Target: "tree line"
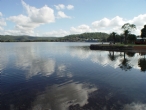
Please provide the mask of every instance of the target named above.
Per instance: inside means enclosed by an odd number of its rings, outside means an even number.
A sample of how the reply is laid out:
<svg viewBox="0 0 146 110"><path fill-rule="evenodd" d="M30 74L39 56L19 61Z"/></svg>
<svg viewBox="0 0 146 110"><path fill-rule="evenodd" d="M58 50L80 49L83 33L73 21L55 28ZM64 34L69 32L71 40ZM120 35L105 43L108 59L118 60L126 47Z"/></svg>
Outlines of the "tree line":
<svg viewBox="0 0 146 110"><path fill-rule="evenodd" d="M39 37L27 36L23 35L25 36L19 36L5 35L0 35L0 42L50 42L56 40L54 39L58 39L55 37Z"/></svg>
<svg viewBox="0 0 146 110"><path fill-rule="evenodd" d="M94 39L98 39L98 41L102 41L102 40L106 41L109 36L109 34L101 32L96 32L92 33L86 33L78 34L68 35L64 37L41 37L25 36L18 36L4 35L0 35L0 42L73 42L80 41L82 42L86 40Z"/></svg>
<svg viewBox="0 0 146 110"><path fill-rule="evenodd" d="M93 32L91 33L86 33L78 34L68 35L64 37L60 37L60 38L56 40L61 41L72 41L70 42L74 41L72 42L77 41L83 41L93 39L91 40L96 39L99 41L105 40L106 42L107 37L108 39L109 34L102 32Z"/></svg>
<svg viewBox="0 0 146 110"><path fill-rule="evenodd" d="M108 38L107 39L108 41L112 41L114 45L116 43L114 42L119 42L127 44L128 43L134 43L137 37L140 37L135 35L136 34L131 34L131 30L132 31L136 29L136 25L128 23L125 23L121 28L123 31L124 32L120 34L120 35L115 32L110 33ZM141 31L141 35L139 36L143 39L145 36L146 38L146 25L144 25L144 27Z"/></svg>

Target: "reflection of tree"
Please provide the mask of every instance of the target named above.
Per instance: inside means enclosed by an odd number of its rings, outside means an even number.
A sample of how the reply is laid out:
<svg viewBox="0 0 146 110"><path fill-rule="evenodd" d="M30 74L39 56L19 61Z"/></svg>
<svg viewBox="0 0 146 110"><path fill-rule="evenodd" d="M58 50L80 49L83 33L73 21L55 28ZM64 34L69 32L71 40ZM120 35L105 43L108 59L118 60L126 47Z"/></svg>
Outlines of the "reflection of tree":
<svg viewBox="0 0 146 110"><path fill-rule="evenodd" d="M111 61L117 60L116 59L117 57L114 53L114 51L111 52L110 50L108 56Z"/></svg>
<svg viewBox="0 0 146 110"><path fill-rule="evenodd" d="M139 59L138 64L140 68L141 66L141 71L146 71L146 59L144 58L140 58L142 59Z"/></svg>
<svg viewBox="0 0 146 110"><path fill-rule="evenodd" d="M130 57L134 57L135 53L136 52L127 52L126 54Z"/></svg>
<svg viewBox="0 0 146 110"><path fill-rule="evenodd" d="M138 54L145 57L146 53L146 52L141 52Z"/></svg>
<svg viewBox="0 0 146 110"><path fill-rule="evenodd" d="M128 63L129 61L125 56L125 51L124 53L124 58L125 59L121 60L121 64L119 64L119 66L121 69L126 71L131 69L133 67Z"/></svg>

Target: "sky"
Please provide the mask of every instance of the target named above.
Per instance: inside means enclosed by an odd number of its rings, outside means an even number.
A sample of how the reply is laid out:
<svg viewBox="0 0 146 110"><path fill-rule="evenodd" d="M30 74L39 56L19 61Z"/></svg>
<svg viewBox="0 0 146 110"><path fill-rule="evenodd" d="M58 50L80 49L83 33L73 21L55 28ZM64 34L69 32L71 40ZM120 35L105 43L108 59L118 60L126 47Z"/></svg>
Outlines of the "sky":
<svg viewBox="0 0 146 110"><path fill-rule="evenodd" d="M0 35L28 35L32 36L53 37L63 37L67 35L74 34L79 34L87 32L103 32L107 33L116 32L121 35L123 31L121 28L125 23L135 24L137 29L130 32L137 35L140 35L140 31L146 23L146 0L0 0Z"/></svg>

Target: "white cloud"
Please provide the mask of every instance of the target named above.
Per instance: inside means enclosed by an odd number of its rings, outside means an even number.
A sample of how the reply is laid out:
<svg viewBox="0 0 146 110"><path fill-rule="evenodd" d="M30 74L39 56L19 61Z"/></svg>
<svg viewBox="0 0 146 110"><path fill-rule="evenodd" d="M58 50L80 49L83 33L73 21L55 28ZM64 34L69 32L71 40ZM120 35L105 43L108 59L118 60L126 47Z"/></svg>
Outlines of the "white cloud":
<svg viewBox="0 0 146 110"><path fill-rule="evenodd" d="M112 26L120 27L121 26L126 22L123 20L124 19L118 16L117 16L112 19L111 20L109 26L114 27Z"/></svg>
<svg viewBox="0 0 146 110"><path fill-rule="evenodd" d="M0 11L0 31L1 31L5 30L3 28L3 26L6 26L6 22L5 22L4 18L2 18L3 15Z"/></svg>
<svg viewBox="0 0 146 110"><path fill-rule="evenodd" d="M146 23L146 14L141 15L143 14L139 15L138 16L133 18L133 19L128 21L128 22L136 25L137 29L138 30L133 31L135 35L136 34L140 35L141 30Z"/></svg>
<svg viewBox="0 0 146 110"><path fill-rule="evenodd" d="M7 26L6 25L5 19L1 18L3 17L3 15L0 11L0 30L3 30L2 34L3 33L6 34L6 33L18 35L26 34L27 35L32 35L37 34L39 33L34 32L34 29L44 24L55 22L54 10L49 7L46 5L41 8L37 8L26 4L23 0L21 1L23 6L26 11L26 15L20 14L21 15L11 16L10 17L6 19L9 20L15 23L16 24L13 30L4 30L3 27L3 26ZM121 17L117 16L114 17L109 19L110 18L105 18L92 22L91 25L80 25L77 27L72 26L70 27L70 31L60 30L59 31L55 30L50 32L46 32L44 35L49 36L47 35L56 36L60 36L61 34L61 37L65 35L72 34L78 34L86 32L103 32L110 33L114 31L120 34L122 33L122 32L121 28L124 23L131 23L136 25L137 29L131 33L137 34L135 35L140 35L140 31L146 23L146 14L142 14L132 18L134 19L127 20ZM72 5L68 5L60 4L58 5L54 5L55 7L58 11L56 15L56 18L71 18L71 16L66 15L66 13L60 10L66 9L70 10L74 8L74 6ZM38 34L40 35L40 33Z"/></svg>
<svg viewBox="0 0 146 110"><path fill-rule="evenodd" d="M103 28L107 27L110 23L110 20L106 18L101 19L103 20L96 21L91 24L96 28Z"/></svg>
<svg viewBox="0 0 146 110"><path fill-rule="evenodd" d="M77 27L78 28L72 27L71 26L70 33L75 34L77 34L87 32L91 32L92 31L90 27L87 25L84 24Z"/></svg>
<svg viewBox="0 0 146 110"><path fill-rule="evenodd" d="M117 16L113 18L109 19L108 18L104 18L100 20L95 21L91 23L91 27L90 25L84 25L86 24L80 25L77 27L73 27L73 26L71 27L69 32L65 31L67 34L65 35L72 34L78 34L88 32L105 32L107 33L116 32L120 34L122 33L121 27L126 23L128 23L135 24L137 28L136 30L132 31L133 34L140 35L140 31L146 23L146 14L145 14L132 18L134 19L129 20L125 20L124 18ZM60 33L58 30L58 32L56 31L50 33ZM62 14L62 18L63 16L65 17L67 16ZM61 12L60 15L61 17Z"/></svg>
<svg viewBox="0 0 146 110"><path fill-rule="evenodd" d="M103 19L92 22L92 25L94 29L97 29L97 31L101 31L109 33L114 31L120 34L122 31L121 29L122 25L125 25L123 24L128 23L135 24L137 28L137 30L133 31L135 35L136 34L139 35L140 34L140 30L142 29L144 24L146 24L146 14L142 14L144 15L139 15L139 16L132 18L134 19L129 20L125 20L122 18L118 16L115 17L111 19L105 18L103 18Z"/></svg>
<svg viewBox="0 0 146 110"><path fill-rule="evenodd" d="M20 15L16 16L12 16L7 19L15 23L16 23L15 28L14 30L8 30L6 33L8 34L9 33L13 35L22 35L27 34L25 35L30 35L34 33L33 30L35 28L38 26L39 26L39 24L31 22L31 19L28 17L23 15Z"/></svg>
<svg viewBox="0 0 146 110"><path fill-rule="evenodd" d="M75 7L72 5L67 5L66 9L67 8L69 10L73 9Z"/></svg>
<svg viewBox="0 0 146 110"><path fill-rule="evenodd" d="M0 31L4 30L2 29L4 28L0 27Z"/></svg>
<svg viewBox="0 0 146 110"><path fill-rule="evenodd" d="M0 13L0 17L2 17L3 16L1 12Z"/></svg>
<svg viewBox="0 0 146 110"><path fill-rule="evenodd" d="M71 18L71 17L66 15L64 12L60 11L59 11L57 15L58 18Z"/></svg>
<svg viewBox="0 0 146 110"><path fill-rule="evenodd" d="M73 5L69 5L65 6L64 4L60 4L58 5L54 5L57 10L67 9L70 10L74 8L74 6Z"/></svg>
<svg viewBox="0 0 146 110"><path fill-rule="evenodd" d="M104 18L98 21L93 22L92 24L93 28L97 29L97 31L105 32L110 33L112 31L116 31L116 33L119 28L120 27L122 26L122 22L124 21L120 21L123 19L121 18L117 16L118 17L116 17L112 19ZM121 23L121 26L120 25Z"/></svg>
<svg viewBox="0 0 146 110"><path fill-rule="evenodd" d="M66 35L73 34L78 34L88 32L104 32L109 33L113 32L113 31L118 33L121 34L122 32L121 28L123 24L127 23L131 23L136 25L137 29L132 32L133 33L137 35L140 35L140 31L143 27L145 23L146 25L146 14L143 15L140 15L130 20L125 20L124 18L117 16L113 18L109 19L108 18L104 18L100 20L92 22L91 27L88 25L82 24L84 25L80 25L77 27L72 27L71 26L70 31L61 30L57 31L54 31L56 30L49 32L48 32L43 35L49 36L47 35L52 36L61 36L61 37ZM61 16L65 18L65 17L69 17L63 13L65 12L60 11L59 16L60 14L60 19L61 17Z"/></svg>
<svg viewBox="0 0 146 110"><path fill-rule="evenodd" d="M19 16L13 16L8 18L8 20L13 21L15 24L16 22L15 30L11 30L11 32L14 32L14 35L21 35L25 34L30 35L34 33L34 31L33 33L34 28L38 27L40 24L38 23L32 22L30 18L26 16L22 15L17 15Z"/></svg>
<svg viewBox="0 0 146 110"><path fill-rule="evenodd" d="M6 23L4 19L0 19L0 26L6 26Z"/></svg>
<svg viewBox="0 0 146 110"><path fill-rule="evenodd" d="M115 17L111 19L105 18L104 18L98 21L93 22L92 25L94 28L104 28L115 27L120 27L121 26L126 22L123 20L124 19L118 16Z"/></svg>
<svg viewBox="0 0 146 110"><path fill-rule="evenodd" d="M64 4L60 4L58 5L54 5L57 10L65 9L65 5Z"/></svg>
<svg viewBox="0 0 146 110"><path fill-rule="evenodd" d="M22 25L28 23L28 24L31 23L31 19L28 17L21 14L21 15L16 16L12 16L7 19L10 20L16 23L17 24L21 24Z"/></svg>
<svg viewBox="0 0 146 110"><path fill-rule="evenodd" d="M52 31L44 33L43 36L50 37L54 36L55 37L63 37L70 34L68 33L70 32L68 32L64 30L61 29L57 31Z"/></svg>
<svg viewBox="0 0 146 110"><path fill-rule="evenodd" d="M34 7L30 6L27 4L22 0L22 4L25 10L26 10L27 16L21 14L17 16L12 16L7 19L15 23L16 23L15 29L10 31L13 32L18 35L24 34L29 35L34 34L34 30L37 26L38 27L43 24L50 23L54 22L55 20L54 12L53 9L52 9L45 5L45 6L39 9L38 9Z"/></svg>
<svg viewBox="0 0 146 110"><path fill-rule="evenodd" d="M34 7L30 6L23 1L22 0L22 4L25 9L26 9L28 16L31 20L32 22L39 23L48 23L56 21L55 20L54 13L53 9L50 8L46 5L43 7L39 9L38 9Z"/></svg>
<svg viewBox="0 0 146 110"><path fill-rule="evenodd" d="M133 18L132 20L129 20L129 22L136 25L137 26L144 26L142 25L146 24L146 14L141 15L143 14L139 15L139 16Z"/></svg>
<svg viewBox="0 0 146 110"><path fill-rule="evenodd" d="M13 30L6 30L2 33L5 35L34 35L34 31L32 30L23 31L19 29L20 30L15 29Z"/></svg>

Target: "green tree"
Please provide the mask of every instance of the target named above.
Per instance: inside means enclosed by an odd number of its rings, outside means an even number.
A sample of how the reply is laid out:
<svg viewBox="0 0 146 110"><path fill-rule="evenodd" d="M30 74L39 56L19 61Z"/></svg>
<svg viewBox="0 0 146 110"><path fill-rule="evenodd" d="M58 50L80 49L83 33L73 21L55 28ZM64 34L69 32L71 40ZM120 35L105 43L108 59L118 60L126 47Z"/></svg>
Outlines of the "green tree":
<svg viewBox="0 0 146 110"><path fill-rule="evenodd" d="M113 43L120 42L121 41L120 37L122 37L115 32L111 32L113 33L110 33L107 39L108 43L109 41L113 41Z"/></svg>
<svg viewBox="0 0 146 110"><path fill-rule="evenodd" d="M129 34L127 39L129 39L127 40L131 43L134 43L136 39L136 35L132 34Z"/></svg>
<svg viewBox="0 0 146 110"><path fill-rule="evenodd" d="M136 29L136 26L133 24L127 23L125 24L120 28L123 29L124 34L125 38L125 43L127 43L127 38L129 34L130 34L132 30Z"/></svg>
<svg viewBox="0 0 146 110"><path fill-rule="evenodd" d="M116 38L117 33L116 32L112 32L111 35L113 38L113 44L115 44Z"/></svg>
<svg viewBox="0 0 146 110"><path fill-rule="evenodd" d="M124 34L120 34L119 36L121 44L123 43L124 39Z"/></svg>

